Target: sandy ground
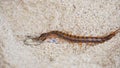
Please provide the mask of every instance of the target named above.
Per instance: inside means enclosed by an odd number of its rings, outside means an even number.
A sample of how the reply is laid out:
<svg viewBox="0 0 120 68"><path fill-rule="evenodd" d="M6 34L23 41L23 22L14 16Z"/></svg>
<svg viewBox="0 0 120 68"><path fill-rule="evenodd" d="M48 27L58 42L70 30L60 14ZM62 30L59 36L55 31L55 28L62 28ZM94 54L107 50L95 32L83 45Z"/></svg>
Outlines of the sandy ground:
<svg viewBox="0 0 120 68"><path fill-rule="evenodd" d="M0 0L0 68L120 68L120 33L116 34L111 40L105 42L105 43L94 45L96 46L88 46L87 44L83 44L83 45L82 49L78 44L72 44L67 42L61 43L55 44L57 43L52 43L44 42L41 44L37 46L33 45L25 45L23 41L25 38L25 36L38 36L42 33L47 32L53 30L57 30L65 32L68 32L76 35L91 36L101 36L107 34L108 34L112 31L114 31L118 28L120 28L120 1L118 0Z"/></svg>

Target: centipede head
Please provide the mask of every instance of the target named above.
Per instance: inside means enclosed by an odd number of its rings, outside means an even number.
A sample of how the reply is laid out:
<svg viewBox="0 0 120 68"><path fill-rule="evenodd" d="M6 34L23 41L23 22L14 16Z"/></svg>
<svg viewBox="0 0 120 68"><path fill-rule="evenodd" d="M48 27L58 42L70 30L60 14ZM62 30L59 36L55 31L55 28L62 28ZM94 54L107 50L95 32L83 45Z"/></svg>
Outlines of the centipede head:
<svg viewBox="0 0 120 68"><path fill-rule="evenodd" d="M43 41L47 39L48 33L44 33L40 35L39 40L39 41Z"/></svg>

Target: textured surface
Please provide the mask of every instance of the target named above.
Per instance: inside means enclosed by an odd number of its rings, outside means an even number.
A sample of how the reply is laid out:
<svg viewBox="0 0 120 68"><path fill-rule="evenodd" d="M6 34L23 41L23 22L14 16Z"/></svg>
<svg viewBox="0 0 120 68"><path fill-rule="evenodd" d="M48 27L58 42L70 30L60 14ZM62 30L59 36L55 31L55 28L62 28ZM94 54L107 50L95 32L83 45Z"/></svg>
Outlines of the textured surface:
<svg viewBox="0 0 120 68"><path fill-rule="evenodd" d="M119 33L114 37L110 40L102 44L99 44L95 46L87 46L87 44L83 44L83 48L80 48L78 44L71 44L67 42L57 44L55 43L49 43L45 42L40 45L36 46L32 45L29 46L24 44L23 41L24 40L26 35L37 36L44 32L50 31L53 30L57 30L71 33L76 35L93 36L101 36L110 33L110 32L115 30L120 27L120 1L118 0L74 0L76 1L70 0L0 0L0 67L5 68L41 68L72 68L119 68L120 66L120 33Z"/></svg>

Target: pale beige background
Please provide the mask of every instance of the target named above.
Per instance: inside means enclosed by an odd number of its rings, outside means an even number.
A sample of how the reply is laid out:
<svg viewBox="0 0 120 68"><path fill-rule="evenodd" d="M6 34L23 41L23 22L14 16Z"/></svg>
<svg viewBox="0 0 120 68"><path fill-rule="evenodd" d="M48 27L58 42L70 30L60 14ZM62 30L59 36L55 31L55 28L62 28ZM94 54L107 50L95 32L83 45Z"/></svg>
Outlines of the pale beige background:
<svg viewBox="0 0 120 68"><path fill-rule="evenodd" d="M23 41L24 40L26 35L37 36L44 32L47 32L53 30L57 30L65 32L69 32L76 35L93 36L101 36L107 34L108 34L112 31L117 30L115 29L120 28L120 1L118 0L0 0L0 68L120 68L120 33L119 33L114 37L110 40L102 44L99 44L95 46L88 46L87 44L83 44L83 46L80 50L80 47L76 44L69 44L68 42L56 44L54 43L49 43L45 42L40 45L36 46L32 45L29 46L24 44Z"/></svg>

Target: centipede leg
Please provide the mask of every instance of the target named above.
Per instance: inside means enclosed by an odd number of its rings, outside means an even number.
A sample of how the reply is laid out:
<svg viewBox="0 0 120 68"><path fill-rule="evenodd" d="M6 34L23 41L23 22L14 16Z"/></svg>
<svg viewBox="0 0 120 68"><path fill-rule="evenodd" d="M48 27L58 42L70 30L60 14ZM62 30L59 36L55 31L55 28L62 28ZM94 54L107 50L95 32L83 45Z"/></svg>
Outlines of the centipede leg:
<svg viewBox="0 0 120 68"><path fill-rule="evenodd" d="M82 47L82 43L79 43L80 47L81 49Z"/></svg>
<svg viewBox="0 0 120 68"><path fill-rule="evenodd" d="M92 46L94 44L92 43L87 43L87 45Z"/></svg>
<svg viewBox="0 0 120 68"><path fill-rule="evenodd" d="M74 43L70 41L68 41L70 45L71 44L74 45Z"/></svg>

